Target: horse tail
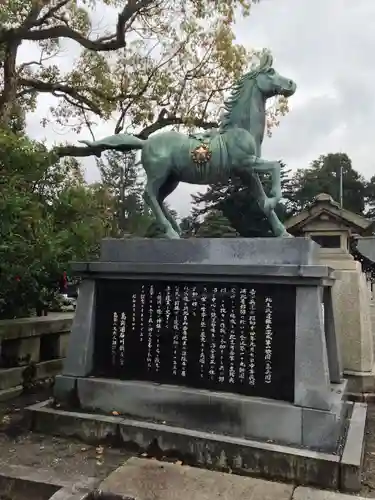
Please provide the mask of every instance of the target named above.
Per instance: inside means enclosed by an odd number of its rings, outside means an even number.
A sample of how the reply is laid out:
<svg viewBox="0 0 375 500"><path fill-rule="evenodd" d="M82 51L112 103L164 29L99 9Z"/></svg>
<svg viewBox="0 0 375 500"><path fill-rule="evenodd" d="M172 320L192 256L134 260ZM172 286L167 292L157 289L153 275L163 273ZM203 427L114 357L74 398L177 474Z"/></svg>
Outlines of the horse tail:
<svg viewBox="0 0 375 500"><path fill-rule="evenodd" d="M106 137L97 141L91 141L93 142L83 140L79 141L87 146L100 149L112 149L122 151L128 151L136 149L142 149L146 141L138 138L134 135L130 134L117 134L110 136Z"/></svg>

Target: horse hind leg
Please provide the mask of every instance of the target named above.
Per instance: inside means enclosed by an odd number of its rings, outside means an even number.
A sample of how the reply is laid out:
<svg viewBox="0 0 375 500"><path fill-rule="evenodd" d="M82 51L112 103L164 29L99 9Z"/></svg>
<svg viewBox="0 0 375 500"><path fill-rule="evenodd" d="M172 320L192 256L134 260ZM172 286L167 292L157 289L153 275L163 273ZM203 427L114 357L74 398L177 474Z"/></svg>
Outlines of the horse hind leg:
<svg viewBox="0 0 375 500"><path fill-rule="evenodd" d="M158 197L158 202L165 216L171 224L174 230L181 236L181 230L177 222L168 209L163 201L178 187L179 181L171 176L160 186Z"/></svg>
<svg viewBox="0 0 375 500"><path fill-rule="evenodd" d="M158 200L159 190L165 179L157 179L152 181L148 178L146 185L145 191L143 196L145 201L152 211L157 221L162 227L164 230L166 237L170 239L179 239L179 234L175 230L170 222L164 213L160 205Z"/></svg>

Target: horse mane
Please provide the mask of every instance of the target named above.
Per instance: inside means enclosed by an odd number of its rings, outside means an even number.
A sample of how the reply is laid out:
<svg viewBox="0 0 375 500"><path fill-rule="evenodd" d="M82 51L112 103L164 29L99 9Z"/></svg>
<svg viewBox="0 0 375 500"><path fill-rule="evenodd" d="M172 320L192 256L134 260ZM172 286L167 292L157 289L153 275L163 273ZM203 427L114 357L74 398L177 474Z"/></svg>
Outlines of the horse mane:
<svg viewBox="0 0 375 500"><path fill-rule="evenodd" d="M245 83L253 81L254 82L256 77L263 71L270 68L272 65L273 60L271 55L269 53L265 53L261 58L259 66L249 71L240 77L234 84L232 88L230 96L224 102L224 112L221 118L220 127L221 130L225 130L231 123L231 117L234 106L236 105L242 93Z"/></svg>

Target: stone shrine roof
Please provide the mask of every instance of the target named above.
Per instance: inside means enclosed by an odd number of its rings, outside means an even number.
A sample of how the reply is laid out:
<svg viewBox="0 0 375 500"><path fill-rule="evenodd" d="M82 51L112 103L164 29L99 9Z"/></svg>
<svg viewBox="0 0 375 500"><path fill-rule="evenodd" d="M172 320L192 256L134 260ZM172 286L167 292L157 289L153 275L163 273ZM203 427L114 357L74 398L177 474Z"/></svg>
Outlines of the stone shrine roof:
<svg viewBox="0 0 375 500"><path fill-rule="evenodd" d="M371 235L374 227L374 221L343 208L327 193L320 193L315 198L313 202L309 208L292 217L285 222L286 229L293 234L294 233L303 232L304 227L314 222L325 221L331 220L332 224L332 230L345 228L351 233L356 233L359 235Z"/></svg>

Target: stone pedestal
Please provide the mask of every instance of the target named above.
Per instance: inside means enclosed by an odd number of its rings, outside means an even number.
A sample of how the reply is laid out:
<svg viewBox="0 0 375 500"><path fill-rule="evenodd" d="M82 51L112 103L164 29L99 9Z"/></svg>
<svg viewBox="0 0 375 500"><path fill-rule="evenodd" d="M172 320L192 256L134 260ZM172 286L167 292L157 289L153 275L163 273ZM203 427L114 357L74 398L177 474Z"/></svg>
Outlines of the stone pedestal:
<svg viewBox="0 0 375 500"><path fill-rule="evenodd" d="M328 253L322 249L320 257L320 262L334 269L336 281L333 287L333 305L336 328L341 348L343 368L345 374L358 377L367 377L373 374L374 358L374 351L370 307L370 293L360 263L355 261L348 253Z"/></svg>
<svg viewBox="0 0 375 500"><path fill-rule="evenodd" d="M108 413L115 411L132 418L163 423L168 425L250 439L256 439L335 452L343 433L347 408L343 396L345 390L335 329L331 289L334 283L333 271L326 266L315 265L317 245L309 239L295 239L139 240L104 240L100 262L74 264L74 270L83 277L66 361L62 375L56 379L55 396L61 403L74 402L86 411Z"/></svg>

